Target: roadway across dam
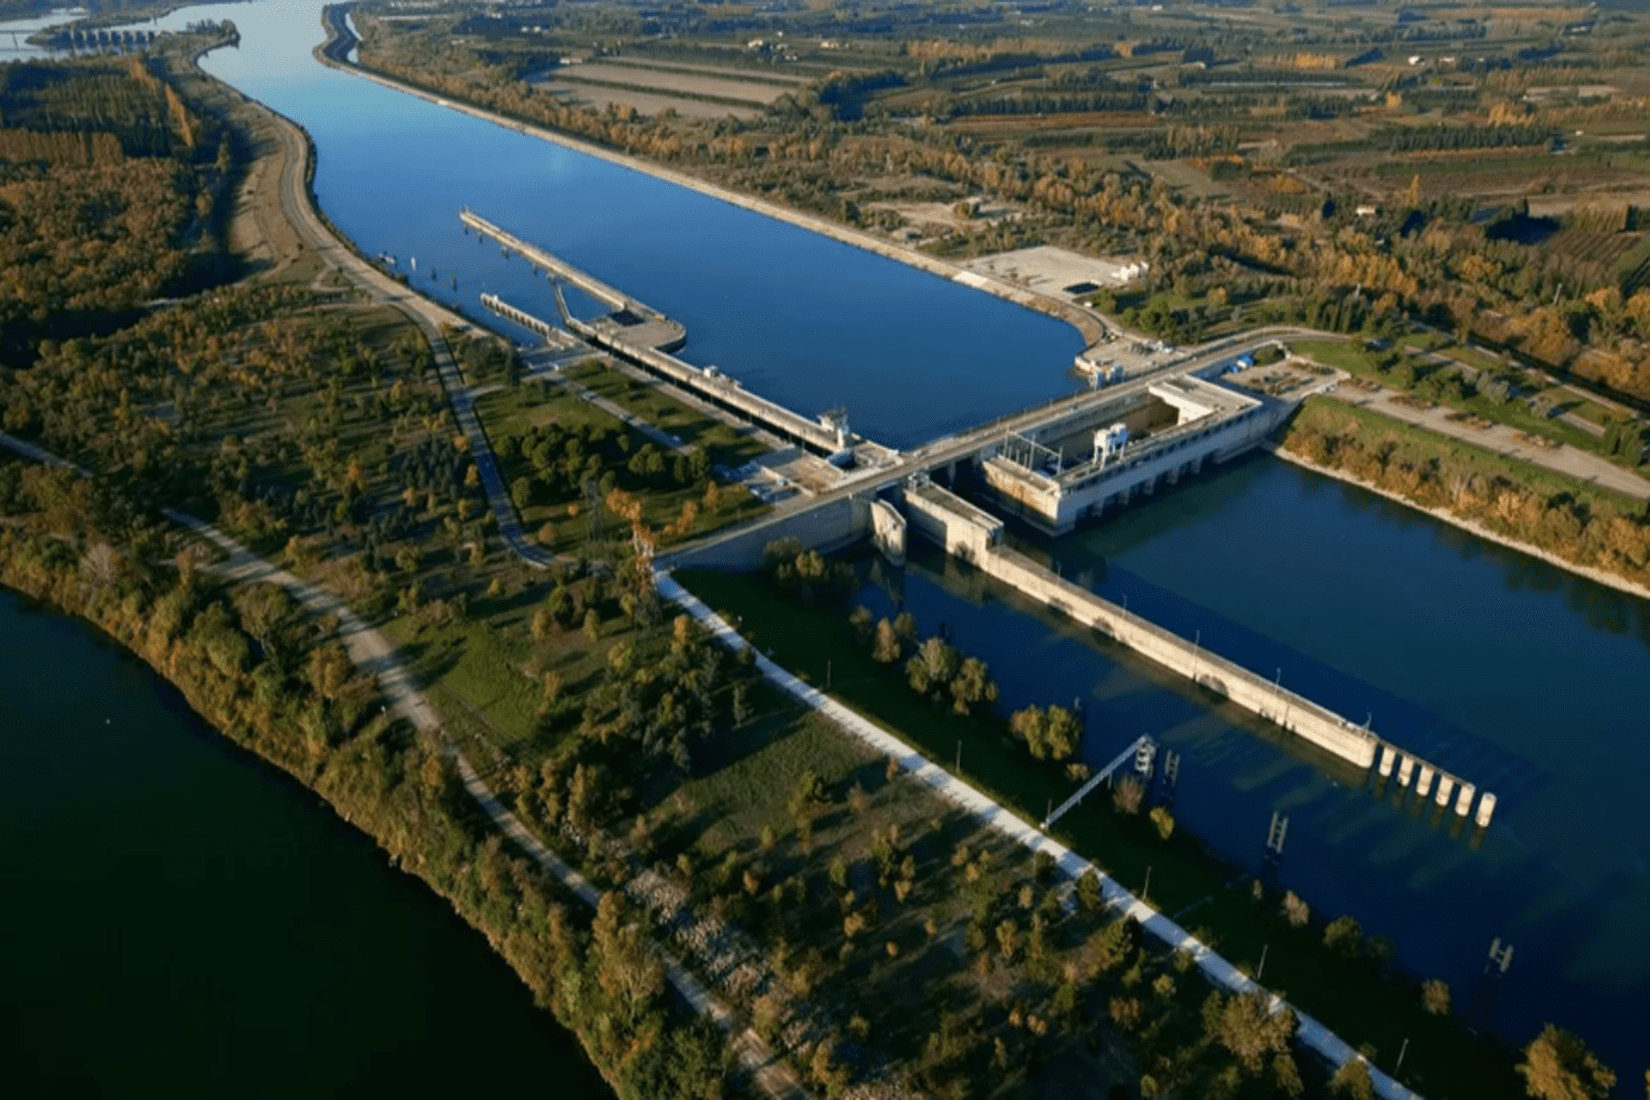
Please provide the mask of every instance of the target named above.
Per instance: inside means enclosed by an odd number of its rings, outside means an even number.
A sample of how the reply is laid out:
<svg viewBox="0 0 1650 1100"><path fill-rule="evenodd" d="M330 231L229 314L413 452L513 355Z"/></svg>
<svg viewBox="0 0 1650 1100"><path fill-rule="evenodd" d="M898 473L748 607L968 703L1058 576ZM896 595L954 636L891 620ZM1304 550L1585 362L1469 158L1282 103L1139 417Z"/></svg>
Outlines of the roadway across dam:
<svg viewBox="0 0 1650 1100"><path fill-rule="evenodd" d="M902 562L909 528L995 579L1348 763L1437 806L1487 827L1496 808L1496 796L1317 704L1089 592L1002 545L1003 521L989 509L1004 511L1053 536L1263 444L1305 397L1338 385L1342 372L1290 359L1256 366L1254 352L1276 344L1277 334L1264 331L1188 354L1133 379L1067 396L901 453L849 433L845 416L810 419L744 389L723 373L690 365L652 344L686 338L681 325L465 209L463 223L642 323L592 324L571 316L558 292L564 326L580 339L750 420L753 424L831 456L835 485L816 486L807 499L768 518L692 542L659 561L662 567L752 568L761 565L767 545L783 537L826 552L869 538L892 562ZM486 308L556 343L563 337L553 325L491 296ZM965 478L985 507L952 491Z"/></svg>

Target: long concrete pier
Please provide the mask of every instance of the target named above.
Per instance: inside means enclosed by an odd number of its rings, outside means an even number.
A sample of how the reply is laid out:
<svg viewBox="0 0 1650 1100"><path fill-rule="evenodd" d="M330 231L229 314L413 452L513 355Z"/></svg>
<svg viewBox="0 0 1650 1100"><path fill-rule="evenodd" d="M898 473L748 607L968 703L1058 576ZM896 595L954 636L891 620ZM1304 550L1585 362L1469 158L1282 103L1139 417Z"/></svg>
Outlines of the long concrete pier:
<svg viewBox="0 0 1650 1100"><path fill-rule="evenodd" d="M685 329L660 312L636 301L552 254L513 235L465 209L460 217L468 227L492 238L609 305L617 304L614 312L593 322L576 318L562 304L562 320L571 332L621 359L661 377L788 440L830 457L846 450L855 442L845 424L811 420L766 398L743 389L738 381L713 367L699 368L668 353L685 340ZM486 308L547 337L556 327L488 293L482 300Z"/></svg>
<svg viewBox="0 0 1650 1100"><path fill-rule="evenodd" d="M507 302L497 295L483 292L480 297L481 304L491 312L526 328L545 338L547 344L558 349L571 349L578 342L567 333L553 326L541 319Z"/></svg>
<svg viewBox="0 0 1650 1100"><path fill-rule="evenodd" d="M584 323L614 339L622 339L626 344L668 352L680 349L686 342L686 329L679 322L627 295L543 249L514 235L464 207L460 212L460 220L467 227L498 242L506 251L521 255L555 279L564 280L608 307L608 315Z"/></svg>
<svg viewBox="0 0 1650 1100"><path fill-rule="evenodd" d="M913 528L989 576L1187 679L1204 690L1235 704L1366 772L1374 768L1383 784L1395 777L1400 789L1414 785L1417 799L1435 798L1436 804L1466 818L1478 801L1474 820L1481 828L1491 822L1497 797L1443 768L1382 740L1368 726L1361 726L1319 704L1126 610L1056 575L1021 554L1002 545L1003 522L923 477L906 485L902 502Z"/></svg>

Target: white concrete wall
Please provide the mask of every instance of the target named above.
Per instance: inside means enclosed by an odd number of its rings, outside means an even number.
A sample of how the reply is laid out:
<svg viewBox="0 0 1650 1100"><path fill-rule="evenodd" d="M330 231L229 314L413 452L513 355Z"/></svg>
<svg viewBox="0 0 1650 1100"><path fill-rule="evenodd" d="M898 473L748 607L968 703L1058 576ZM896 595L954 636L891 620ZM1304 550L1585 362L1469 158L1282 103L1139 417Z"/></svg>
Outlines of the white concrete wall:
<svg viewBox="0 0 1650 1100"><path fill-rule="evenodd" d="M870 514L873 540L879 551L896 565L904 565L907 546L907 526L905 518L888 502L878 499L870 502Z"/></svg>
<svg viewBox="0 0 1650 1100"><path fill-rule="evenodd" d="M855 496L844 496L816 507L776 517L749 527L740 528L721 538L714 538L682 551L659 555L660 568L705 568L731 570L760 569L764 564L763 550L768 544L779 539L794 538L800 541L804 549L818 549L822 554L841 549L872 533L872 519L869 499Z"/></svg>
<svg viewBox="0 0 1650 1100"><path fill-rule="evenodd" d="M946 508L942 502L928 499L918 492L905 492L904 503L912 528L943 547L949 553L970 562L978 562L990 549L992 532L982 527L964 513Z"/></svg>
<svg viewBox="0 0 1650 1100"><path fill-rule="evenodd" d="M996 549L973 560L981 570L1080 623L1100 631L1146 657L1198 683L1362 769L1373 766L1378 739L1338 715L1263 678L1054 575L1012 550Z"/></svg>
<svg viewBox="0 0 1650 1100"><path fill-rule="evenodd" d="M1243 419L1230 422L1207 437L1192 440L1185 446L1153 454L1139 465L1089 483L1055 489L1012 470L1005 471L991 462L982 463L983 478L1001 503L1034 524L1057 533L1069 532L1083 514L1115 495L1155 486L1159 478L1176 475L1187 466L1197 467L1206 459L1222 461L1259 445L1289 410L1281 406L1274 410L1261 409Z"/></svg>

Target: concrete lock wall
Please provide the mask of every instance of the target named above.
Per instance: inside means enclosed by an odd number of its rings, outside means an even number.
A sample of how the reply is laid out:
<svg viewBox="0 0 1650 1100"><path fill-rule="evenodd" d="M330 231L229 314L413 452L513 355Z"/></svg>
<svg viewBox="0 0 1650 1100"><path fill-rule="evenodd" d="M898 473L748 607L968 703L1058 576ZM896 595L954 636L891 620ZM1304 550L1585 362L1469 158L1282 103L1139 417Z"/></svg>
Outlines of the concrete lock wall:
<svg viewBox="0 0 1650 1100"><path fill-rule="evenodd" d="M882 553L895 565L904 565L907 545L907 521L894 506L878 498L869 504L873 540L878 550Z"/></svg>
<svg viewBox="0 0 1650 1100"><path fill-rule="evenodd" d="M1000 540L1003 525L1001 521L940 486L928 484L909 488L903 494L903 503L912 525L916 530L943 547L948 553L967 561L977 561Z"/></svg>
<svg viewBox="0 0 1650 1100"><path fill-rule="evenodd" d="M1307 699L1277 688L1273 682L1262 678L1053 575L1012 550L995 549L976 558L974 563L984 572L1147 657L1221 695L1235 703L1365 770L1373 765L1379 741L1370 733Z"/></svg>
<svg viewBox="0 0 1650 1100"><path fill-rule="evenodd" d="M659 566L669 568L705 568L735 571L758 569L764 566L764 549L777 539L796 538L805 549L828 553L845 547L872 533L871 499L864 496L844 496L815 507L780 516L705 542L678 552L660 556Z"/></svg>

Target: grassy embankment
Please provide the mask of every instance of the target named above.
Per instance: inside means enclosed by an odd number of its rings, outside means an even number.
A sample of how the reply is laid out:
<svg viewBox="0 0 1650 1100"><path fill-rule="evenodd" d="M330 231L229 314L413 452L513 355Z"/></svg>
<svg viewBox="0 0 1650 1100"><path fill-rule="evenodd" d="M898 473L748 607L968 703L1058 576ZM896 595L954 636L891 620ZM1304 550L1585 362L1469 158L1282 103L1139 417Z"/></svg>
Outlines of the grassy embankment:
<svg viewBox="0 0 1650 1100"><path fill-rule="evenodd" d="M565 370L568 377L602 397L610 400L657 427L676 435L685 446L709 448L719 464L734 467L767 453L768 448L756 439L753 429L738 430L712 415L692 408L668 396L663 390L663 383L642 380L593 358Z"/></svg>
<svg viewBox="0 0 1650 1100"><path fill-rule="evenodd" d="M1579 567L1599 570L1642 586L1650 583L1650 521L1641 502L1500 454L1330 399L1312 398L1305 402L1285 432L1282 448L1317 466L1344 471L1423 508L1436 509Z"/></svg>
<svg viewBox="0 0 1650 1100"><path fill-rule="evenodd" d="M1401 352L1395 355L1368 350L1357 341L1295 340L1289 346L1297 353L1399 392L1410 393L1443 406L1610 459L1632 469L1639 465L1623 453L1611 453L1607 435L1596 434L1558 417L1539 414L1525 399L1498 400L1481 387L1460 386L1449 376L1459 374L1458 367L1431 359L1426 353L1433 352L1470 371L1504 376L1515 385L1523 381L1523 372L1472 348L1419 337L1400 341ZM1600 426L1608 426L1614 419L1606 408L1558 386L1536 395L1550 400L1554 413L1573 412Z"/></svg>
<svg viewBox="0 0 1650 1100"><path fill-rule="evenodd" d="M1236 875L1181 832L1164 844L1143 820L1120 818L1097 797L1066 815L1053 833L1130 888L1139 890L1150 867L1152 902L1170 915L1196 905L1194 931L1251 974L1265 947L1267 982L1390 1071L1405 1039L1410 1040L1402 1079L1436 1100L1518 1094L1508 1051L1470 1036L1452 1021L1425 1014L1414 980L1387 972L1368 960L1346 960L1322 946L1322 923L1298 931L1282 920L1275 895L1256 903L1250 879ZM773 587L758 577L690 570L677 578L731 621L740 621L742 634L782 664L813 683L823 684L830 663L834 696L888 728L937 763L951 770L961 742L962 777L1027 819L1039 820L1050 801L1062 802L1074 785L1051 767L1033 762L1022 747L1008 738L1000 717L960 717L937 709L907 688L898 672L878 663L851 638L844 607L776 597Z"/></svg>
<svg viewBox="0 0 1650 1100"><path fill-rule="evenodd" d="M610 369L594 366L578 373L581 384L704 451L704 462L698 467L683 463L688 457L669 451L563 387L545 380L487 393L476 402L476 410L492 442L505 485L512 486L524 479L533 484L532 494L516 502L524 529L541 534L540 542L564 557L590 554L594 528L585 494L567 478L556 479L532 460L534 434L556 429L559 438L570 433L610 441L594 445L606 468L615 472L614 485L636 494L642 506L642 521L655 532L660 548L756 517L769 509L739 485L720 486L708 495L704 472L719 466L739 466L764 448L714 418L691 409ZM652 472L630 468L629 460L642 451L658 452L658 463ZM606 515L601 525L612 528L619 521ZM684 510L691 506L692 519L683 525Z"/></svg>
<svg viewBox="0 0 1650 1100"><path fill-rule="evenodd" d="M633 944L590 949L587 916L540 869L510 853L461 788L441 746L382 716L375 684L351 666L324 623L314 623L266 585L228 590L194 572L188 540L148 511L165 504L198 510L317 581L372 615L395 607L452 626L466 621L470 600L508 606L540 578L487 543L490 522L419 331L394 310L315 293L316 257L299 236L264 237L280 214L278 132L260 110L191 70L165 73L191 95L199 90L223 139L215 172L242 183L228 236L245 249L252 278L190 297L109 334L38 346L39 359L0 388L4 425L99 472L95 483L0 459L0 582L100 626L172 680L215 727L313 788L456 906L581 1038L595 1063L628 1097L697 1096L725 1075L715 1058L721 1044L656 991L609 1001L610 965L634 967ZM196 142L174 141L175 156L198 161L200 115L164 106L174 89L135 66L124 86L93 63L50 66L48 87L96 75L135 117L161 118ZM587 579L577 597L604 622L619 618L616 593ZM37 255L29 279L51 288L53 256ZM558 990L583 986L579 1003L555 999ZM224 244L221 236L198 240L209 257ZM141 228L165 235L170 224L150 221ZM90 128L112 125L105 110ZM174 247L197 243L173 234Z"/></svg>

